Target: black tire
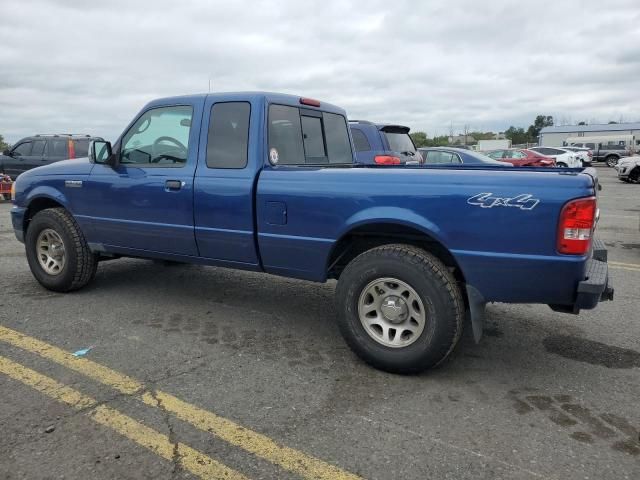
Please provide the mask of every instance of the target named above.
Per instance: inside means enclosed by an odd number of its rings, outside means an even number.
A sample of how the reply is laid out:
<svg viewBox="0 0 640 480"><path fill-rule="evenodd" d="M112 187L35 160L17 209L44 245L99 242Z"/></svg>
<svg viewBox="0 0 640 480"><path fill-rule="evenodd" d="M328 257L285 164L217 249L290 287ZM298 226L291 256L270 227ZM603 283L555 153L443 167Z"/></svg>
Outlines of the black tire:
<svg viewBox="0 0 640 480"><path fill-rule="evenodd" d="M605 162L608 167L613 167L618 163L619 159L618 157L614 155L610 155L605 158Z"/></svg>
<svg viewBox="0 0 640 480"><path fill-rule="evenodd" d="M336 298L339 315L338 325L343 336L353 351L366 362L377 368L394 373L416 373L441 364L450 354L458 342L462 333L464 313L464 304L461 292L453 275L441 261L431 254L417 247L401 244L389 244L366 251L349 263L340 276L336 292ZM366 331L359 318L358 305L361 294L371 282L384 277L396 278L409 285L419 296L425 307L426 321L424 329L414 342L404 347L395 348L381 344Z"/></svg>
<svg viewBox="0 0 640 480"><path fill-rule="evenodd" d="M629 173L628 182L636 184L640 183L640 167L636 167Z"/></svg>
<svg viewBox="0 0 640 480"><path fill-rule="evenodd" d="M96 273L98 262L97 256L90 251L83 234L74 218L64 208L52 208L39 211L29 223L26 234L25 241L26 256L32 273L38 282L47 289L58 292L67 292L82 288L93 279ZM46 272L41 265L37 257L37 247L36 243L39 235L44 229L51 229L61 237L64 246L66 261L60 273L53 275Z"/></svg>
<svg viewBox="0 0 640 480"><path fill-rule="evenodd" d="M555 165L559 168L566 168L569 166L565 163L563 162L559 162Z"/></svg>

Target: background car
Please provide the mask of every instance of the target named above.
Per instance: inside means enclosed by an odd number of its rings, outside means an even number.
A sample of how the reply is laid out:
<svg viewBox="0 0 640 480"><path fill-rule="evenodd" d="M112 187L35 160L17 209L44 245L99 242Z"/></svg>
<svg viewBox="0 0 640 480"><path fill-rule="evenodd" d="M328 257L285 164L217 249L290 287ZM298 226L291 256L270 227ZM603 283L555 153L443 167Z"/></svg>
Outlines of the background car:
<svg viewBox="0 0 640 480"><path fill-rule="evenodd" d="M543 155L534 151L526 149L502 149L500 150L494 150L486 153L487 156L496 160L501 160L509 163L515 166L550 167L555 167L556 163L554 159Z"/></svg>
<svg viewBox="0 0 640 480"><path fill-rule="evenodd" d="M623 181L631 183L640 183L640 156L634 156L630 157L621 158L615 166L616 171L617 169L618 178Z"/></svg>
<svg viewBox="0 0 640 480"><path fill-rule="evenodd" d="M93 140L102 140L102 138L88 135L64 134L53 134L49 135L36 135L24 138L19 141L9 150L4 151L0 159L0 172L8 175L14 180L21 173L28 170L62 160L87 157L89 144Z"/></svg>
<svg viewBox="0 0 640 480"><path fill-rule="evenodd" d="M593 159L593 152L589 148L572 146L565 146L561 149L570 151L574 153L581 161L583 167L591 166Z"/></svg>
<svg viewBox="0 0 640 480"><path fill-rule="evenodd" d="M561 167L578 168L582 167L582 163L573 152L561 148L551 147L531 147L528 149L533 151L552 158L556 161L556 166Z"/></svg>
<svg viewBox="0 0 640 480"><path fill-rule="evenodd" d="M350 120L349 122L358 162L364 164L390 165L408 163L421 163L422 159L409 135L410 128L402 125L378 124L361 120Z"/></svg>
<svg viewBox="0 0 640 480"><path fill-rule="evenodd" d="M635 153L633 148L629 148L624 145L616 144L593 143L589 142L583 143L582 141L577 143L572 143L571 146L589 148L592 152L592 157L594 161L603 161L610 167L614 167L621 158L631 156Z"/></svg>
<svg viewBox="0 0 640 480"><path fill-rule="evenodd" d="M469 165L511 166L510 163L495 160L483 154L469 150L452 147L425 147L418 150L423 159L425 165L443 164L458 165L464 164Z"/></svg>

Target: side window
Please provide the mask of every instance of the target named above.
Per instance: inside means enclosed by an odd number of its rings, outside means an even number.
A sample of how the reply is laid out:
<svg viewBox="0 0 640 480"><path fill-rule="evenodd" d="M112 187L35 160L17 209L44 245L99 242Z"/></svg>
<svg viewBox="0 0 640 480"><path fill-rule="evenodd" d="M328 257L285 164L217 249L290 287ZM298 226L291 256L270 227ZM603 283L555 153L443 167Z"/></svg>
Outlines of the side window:
<svg viewBox="0 0 640 480"><path fill-rule="evenodd" d="M242 169L246 167L248 156L248 141L251 104L247 102L225 102L212 105L208 134L206 162L209 168Z"/></svg>
<svg viewBox="0 0 640 480"><path fill-rule="evenodd" d="M348 127L345 118L341 115L324 112L323 118L329 162L333 164L348 164L353 163L353 156L351 144L348 134Z"/></svg>
<svg viewBox="0 0 640 480"><path fill-rule="evenodd" d="M587 148L594 149L595 149L595 144L593 143L587 143L585 144L584 144Z"/></svg>
<svg viewBox="0 0 640 480"><path fill-rule="evenodd" d="M512 151L511 154L512 155L511 158L517 159L521 159L526 158L526 155L521 152L517 151Z"/></svg>
<svg viewBox="0 0 640 480"><path fill-rule="evenodd" d="M88 151L90 140L88 139L82 139L80 140L73 140L74 144L75 156L76 158L80 158L87 157L88 155Z"/></svg>
<svg viewBox="0 0 640 480"><path fill-rule="evenodd" d="M427 154L427 160L426 158L427 163L437 164L459 163L456 155L448 152L438 151L428 151Z"/></svg>
<svg viewBox="0 0 640 480"><path fill-rule="evenodd" d="M498 159L502 158L503 151L499 150L495 151L492 151L487 153L486 155L494 159Z"/></svg>
<svg viewBox="0 0 640 480"><path fill-rule="evenodd" d="M33 156L40 156L44 154L45 147L46 145L46 141L44 140L38 140L33 142L33 146L31 154Z"/></svg>
<svg viewBox="0 0 640 480"><path fill-rule="evenodd" d="M17 154L21 156L28 155L30 155L32 147L32 142L24 142L16 146L12 151L12 153Z"/></svg>
<svg viewBox="0 0 640 480"><path fill-rule="evenodd" d="M120 156L122 164L136 164L147 167L180 167L186 165L188 154L189 136L192 119L192 106L171 106L151 109L143 114L134 124L123 138Z"/></svg>
<svg viewBox="0 0 640 480"><path fill-rule="evenodd" d="M371 151L371 146L367 138L363 132L357 129L351 129L351 131L356 151L358 152L367 151Z"/></svg>
<svg viewBox="0 0 640 480"><path fill-rule="evenodd" d="M49 151L49 156L53 157L64 158L68 158L68 149L67 151L68 141L65 139L53 139L48 141Z"/></svg>
<svg viewBox="0 0 640 480"><path fill-rule="evenodd" d="M337 163L352 163L353 159L346 121L343 115L300 109L293 107L273 104L269 108L269 155L271 160L277 160L277 164L291 165Z"/></svg>

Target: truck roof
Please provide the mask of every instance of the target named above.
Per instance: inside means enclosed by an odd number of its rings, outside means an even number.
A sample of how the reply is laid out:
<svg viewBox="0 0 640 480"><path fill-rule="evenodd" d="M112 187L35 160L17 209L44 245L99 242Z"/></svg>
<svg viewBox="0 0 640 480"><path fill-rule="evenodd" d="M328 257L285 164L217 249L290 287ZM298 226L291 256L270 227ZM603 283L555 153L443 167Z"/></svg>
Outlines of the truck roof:
<svg viewBox="0 0 640 480"><path fill-rule="evenodd" d="M258 91L246 91L244 92L221 92L196 94L168 97L156 99L149 102L145 108L151 106L172 104L179 103L186 100L201 100L211 97L218 101L255 101L263 99L270 103L274 103L309 108L319 108L319 110L342 114L346 116L345 110L335 105L320 100L320 107L316 107L305 104L301 105L301 99L310 97L305 97L287 94Z"/></svg>

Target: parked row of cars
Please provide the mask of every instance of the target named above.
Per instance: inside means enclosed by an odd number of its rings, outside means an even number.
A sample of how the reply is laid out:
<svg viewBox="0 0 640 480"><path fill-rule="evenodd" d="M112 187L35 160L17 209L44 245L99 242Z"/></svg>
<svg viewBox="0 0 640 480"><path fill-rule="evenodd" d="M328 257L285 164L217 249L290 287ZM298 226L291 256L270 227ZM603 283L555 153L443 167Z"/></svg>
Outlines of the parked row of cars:
<svg viewBox="0 0 640 480"><path fill-rule="evenodd" d="M356 152L357 162L367 165L392 165L396 164L435 165L478 165L576 168L591 165L595 153L586 145L574 145L560 148L550 147L512 148L478 152L459 147L434 147L416 148L409 134L410 128L402 125L382 124L361 120L350 120L349 124ZM0 171L14 179L21 173L27 170L61 160L86 157L89 145L92 140L102 140L102 138L75 134L56 134L54 135L37 135L21 139L11 150L3 152L0 158ZM596 151L597 156L607 155L607 163L613 163L612 152Z"/></svg>

